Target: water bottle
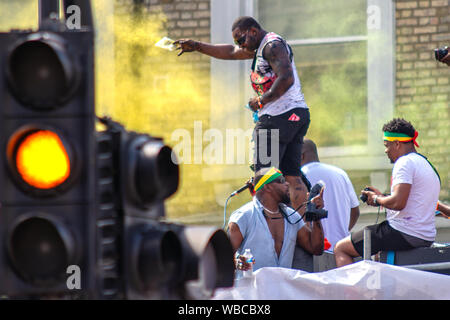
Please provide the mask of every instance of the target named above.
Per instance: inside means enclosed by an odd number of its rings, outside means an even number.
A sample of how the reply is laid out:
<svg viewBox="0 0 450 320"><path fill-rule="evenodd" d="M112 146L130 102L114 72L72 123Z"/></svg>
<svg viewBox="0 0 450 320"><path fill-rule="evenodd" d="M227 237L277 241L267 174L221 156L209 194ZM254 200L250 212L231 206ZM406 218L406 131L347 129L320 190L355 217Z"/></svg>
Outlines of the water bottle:
<svg viewBox="0 0 450 320"><path fill-rule="evenodd" d="M246 270L248 271L243 271L243 277L252 277L253 273L253 265L255 262L255 260L252 254L250 249L245 249L244 255L243 256L245 257L245 261L249 264L250 264L250 269Z"/></svg>
<svg viewBox="0 0 450 320"><path fill-rule="evenodd" d="M243 274L242 270L241 270L237 268L235 270L235 275L234 279L236 280L240 280L243 276ZM234 257L236 261L237 260L239 259L239 254L237 250Z"/></svg>
<svg viewBox="0 0 450 320"><path fill-rule="evenodd" d="M254 123L258 122L259 118L258 113L258 111L253 111L250 107L248 103L245 107L251 111L252 111L253 117L253 119Z"/></svg>

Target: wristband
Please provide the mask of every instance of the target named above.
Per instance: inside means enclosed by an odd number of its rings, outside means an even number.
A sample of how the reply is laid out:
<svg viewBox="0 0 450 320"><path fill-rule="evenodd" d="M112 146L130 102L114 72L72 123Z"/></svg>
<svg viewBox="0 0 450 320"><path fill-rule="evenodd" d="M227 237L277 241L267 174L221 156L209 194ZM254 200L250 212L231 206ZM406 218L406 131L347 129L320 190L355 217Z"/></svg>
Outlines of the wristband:
<svg viewBox="0 0 450 320"><path fill-rule="evenodd" d="M261 101L261 96L259 96L257 100L258 105L259 109L262 109L263 107L263 105Z"/></svg>
<svg viewBox="0 0 450 320"><path fill-rule="evenodd" d="M375 206L380 206L380 205L377 201L378 195L376 195L373 200Z"/></svg>

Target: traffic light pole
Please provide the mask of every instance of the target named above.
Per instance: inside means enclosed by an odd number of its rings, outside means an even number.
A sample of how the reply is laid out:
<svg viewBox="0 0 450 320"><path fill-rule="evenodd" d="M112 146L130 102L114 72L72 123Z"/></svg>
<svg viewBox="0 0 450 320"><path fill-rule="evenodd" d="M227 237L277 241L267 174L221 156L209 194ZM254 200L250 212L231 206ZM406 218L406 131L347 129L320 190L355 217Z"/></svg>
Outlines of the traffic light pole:
<svg viewBox="0 0 450 320"><path fill-rule="evenodd" d="M52 19L59 18L59 1L57 0L39 0L38 6L39 8L39 27L40 29L44 27L45 21L48 19Z"/></svg>

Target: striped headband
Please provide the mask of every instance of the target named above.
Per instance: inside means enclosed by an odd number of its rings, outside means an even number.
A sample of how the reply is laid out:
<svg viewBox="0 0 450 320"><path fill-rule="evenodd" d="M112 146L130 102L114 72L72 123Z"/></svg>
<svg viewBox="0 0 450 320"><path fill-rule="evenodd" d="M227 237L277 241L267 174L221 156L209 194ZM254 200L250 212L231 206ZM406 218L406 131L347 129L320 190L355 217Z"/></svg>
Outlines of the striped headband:
<svg viewBox="0 0 450 320"><path fill-rule="evenodd" d="M414 137L411 137L406 134L402 133L398 133L386 131L384 131L384 135L383 137L385 141L393 141L408 142L413 141L413 142L416 147L420 147L419 146L416 141L417 135L418 137L418 133L419 132L415 131Z"/></svg>
<svg viewBox="0 0 450 320"><path fill-rule="evenodd" d="M279 177L283 175L282 174L280 170L274 167L272 167L267 173L262 176L262 177L255 186L254 190L257 191L261 189L264 185L269 183L273 181Z"/></svg>

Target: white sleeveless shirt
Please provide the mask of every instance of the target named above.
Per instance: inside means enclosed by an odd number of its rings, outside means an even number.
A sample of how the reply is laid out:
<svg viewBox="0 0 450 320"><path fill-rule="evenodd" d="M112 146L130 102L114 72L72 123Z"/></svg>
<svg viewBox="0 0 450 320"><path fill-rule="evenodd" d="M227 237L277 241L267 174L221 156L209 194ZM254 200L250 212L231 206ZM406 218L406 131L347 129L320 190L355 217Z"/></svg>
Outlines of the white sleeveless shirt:
<svg viewBox="0 0 450 320"><path fill-rule="evenodd" d="M263 58L263 50L267 44L274 41L278 41L284 44L290 56L294 78L294 83L280 98L264 105L262 109L257 113L259 117L265 114L271 115L273 116L281 114L295 108L308 108L302 92L300 80L298 76L291 49L284 40L278 35L270 31L263 39L255 55L252 66L252 71L250 77L251 83L258 96L260 96L270 89L277 77L277 76L272 69L268 61Z"/></svg>

